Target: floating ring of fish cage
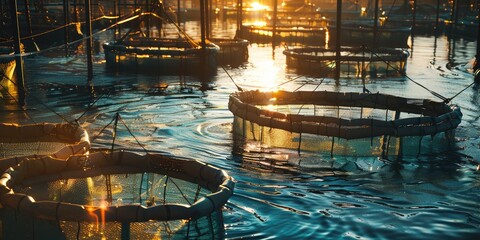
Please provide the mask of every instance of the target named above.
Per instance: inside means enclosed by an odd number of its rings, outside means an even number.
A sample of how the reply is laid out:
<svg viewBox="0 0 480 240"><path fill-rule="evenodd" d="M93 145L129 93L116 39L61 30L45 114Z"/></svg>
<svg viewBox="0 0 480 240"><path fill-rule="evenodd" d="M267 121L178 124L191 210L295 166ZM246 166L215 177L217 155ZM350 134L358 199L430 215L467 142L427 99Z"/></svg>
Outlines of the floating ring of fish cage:
<svg viewBox="0 0 480 240"><path fill-rule="evenodd" d="M248 45L250 44L248 40L235 38L236 39L218 38L209 39L221 48L220 49L217 55L217 64L227 65L229 64L233 65L237 65L248 61L249 56L248 49Z"/></svg>
<svg viewBox="0 0 480 240"><path fill-rule="evenodd" d="M25 160L18 165L5 171L0 181L0 197L3 208L3 230L8 239L28 239L40 236L44 239L146 239L170 237L220 239L224 234L223 219L221 209L233 193L234 185L233 179L224 171L210 165L194 160L184 159L158 154L140 155L132 152L122 151L107 152L102 151L84 155L76 155L62 161L48 156L35 160Z"/></svg>
<svg viewBox="0 0 480 240"><path fill-rule="evenodd" d="M82 154L87 152L90 148L90 143L88 134L85 129L79 126L71 124L65 124L47 123L24 125L0 123L0 169L2 172L6 169L17 164L25 159L39 158L43 155L50 155L55 158L60 159L66 159L70 156L76 154Z"/></svg>
<svg viewBox="0 0 480 240"><path fill-rule="evenodd" d="M301 150L326 152L332 155L377 156L427 154L446 151L454 142L454 131L461 121L462 115L459 106L423 99L415 99L377 93L334 92L322 91L315 92L309 91L300 91L294 92L282 91L272 92L246 91L231 94L229 100L229 110L234 114L233 133L248 139L259 140L269 146L291 148Z"/></svg>
<svg viewBox="0 0 480 240"><path fill-rule="evenodd" d="M392 48L377 48L372 50L361 47L341 47L340 66L342 73L354 73L360 77L362 73L367 74L375 77L380 76L405 75L406 68L406 64L409 54L407 50ZM336 50L322 47L305 47L301 48L284 49L283 53L286 57L286 63L288 67L303 73L320 74L328 75L333 73L331 71L335 68L336 54Z"/></svg>
<svg viewBox="0 0 480 240"><path fill-rule="evenodd" d="M207 74L216 74L217 65L216 60L216 56L219 50L218 46L212 43L208 43L204 52L198 42L174 39L141 38L117 42L111 42L103 44L107 66L110 68L116 68L119 70L131 70L161 74L197 74L205 70L200 69L201 66L206 67Z"/></svg>

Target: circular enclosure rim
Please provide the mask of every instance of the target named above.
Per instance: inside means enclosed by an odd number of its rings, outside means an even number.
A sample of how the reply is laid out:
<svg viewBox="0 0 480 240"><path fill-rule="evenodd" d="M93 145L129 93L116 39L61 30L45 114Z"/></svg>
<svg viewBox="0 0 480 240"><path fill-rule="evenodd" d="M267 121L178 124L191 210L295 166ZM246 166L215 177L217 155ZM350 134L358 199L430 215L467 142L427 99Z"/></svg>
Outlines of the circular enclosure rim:
<svg viewBox="0 0 480 240"><path fill-rule="evenodd" d="M140 155L132 152L120 151L115 151L111 153L103 152L97 152L87 155L76 155L64 160L55 159L48 156L37 159L29 159L22 162L17 166L6 171L0 179L0 199L3 207L8 207L20 212L28 213L40 219L53 220L96 222L101 217L107 222L117 221L122 222L143 222L151 220L163 221L185 219L196 219L216 211L225 204L233 193L234 184L233 179L224 171L212 166L195 160L181 159L159 154ZM138 204L130 204L118 206L111 205L104 207L84 205L54 201L35 201L31 196L14 192L12 186L29 186L33 184L63 179L88 177L112 174L139 173L144 172L153 172L196 183L209 189L213 192L201 198L190 206L181 204L169 204L146 207ZM88 163L88 169L84 163Z"/></svg>
<svg viewBox="0 0 480 240"><path fill-rule="evenodd" d="M235 92L229 96L229 109L235 116L262 126L280 129L297 133L308 133L317 135L337 137L345 139L354 139L372 137L385 135L398 137L409 136L424 136L454 130L461 122L462 114L458 106L424 99L407 98L378 93L335 92L323 91L314 92L310 91L304 91L290 92L286 91L268 92L256 91ZM347 119L325 116L310 116L298 114L287 114L259 108L255 105L271 105L312 104L334 106L359 107L365 107L420 114L424 116L399 119L387 121L374 119ZM271 99L275 99L274 104Z"/></svg>

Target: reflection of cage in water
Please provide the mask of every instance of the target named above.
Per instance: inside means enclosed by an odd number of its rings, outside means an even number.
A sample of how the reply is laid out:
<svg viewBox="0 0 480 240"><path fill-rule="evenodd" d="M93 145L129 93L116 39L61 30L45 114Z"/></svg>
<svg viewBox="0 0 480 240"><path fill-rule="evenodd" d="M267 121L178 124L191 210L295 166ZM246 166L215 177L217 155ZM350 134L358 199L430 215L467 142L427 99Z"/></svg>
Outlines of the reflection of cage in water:
<svg viewBox="0 0 480 240"><path fill-rule="evenodd" d="M36 158L43 155L48 155L60 159L65 159L74 154L82 154L89 150L90 146L89 138L87 132L82 128L76 125L68 124L61 124L47 123L26 125L8 124L0 123L0 172L17 164L24 159L28 159Z"/></svg>
<svg viewBox="0 0 480 240"><path fill-rule="evenodd" d="M224 233L221 209L233 192L234 181L223 171L209 165L192 160L183 160L156 154L151 154L142 156L131 152L116 151L112 153L106 152L98 152L87 155L75 155L65 161L46 157L35 160L25 160L17 167L7 170L3 176L0 187L2 204L4 208L3 225L4 239L134 239L187 238L214 239L223 238Z"/></svg>
<svg viewBox="0 0 480 240"><path fill-rule="evenodd" d="M340 66L340 71L343 75L360 77L368 75L373 77L405 76L406 65L409 54L406 50L391 48L379 48L372 51L364 47L341 47ZM335 68L336 54L335 49L330 49L322 47L305 47L299 48L286 49L282 52L286 55L286 63L289 69L294 69L299 73L325 77L332 76Z"/></svg>
<svg viewBox="0 0 480 240"><path fill-rule="evenodd" d="M229 109L234 115L233 132L248 139L258 140L271 147L279 147L324 153L328 153L332 156L336 155L351 156L380 156L385 158L389 156L427 154L446 151L454 142L454 131L461 121L462 114L458 106L427 100L406 98L383 94L359 93L343 93L322 91L316 92L301 91L295 92L288 92L284 91L272 92L247 91L235 93L230 96Z"/></svg>

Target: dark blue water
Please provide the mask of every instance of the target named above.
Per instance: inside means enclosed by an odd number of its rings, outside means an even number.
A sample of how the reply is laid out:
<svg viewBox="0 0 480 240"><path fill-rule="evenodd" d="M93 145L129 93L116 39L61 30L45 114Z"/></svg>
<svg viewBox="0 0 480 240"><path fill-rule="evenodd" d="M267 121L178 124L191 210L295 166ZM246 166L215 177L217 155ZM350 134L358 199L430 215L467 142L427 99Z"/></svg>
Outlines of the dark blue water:
<svg viewBox="0 0 480 240"><path fill-rule="evenodd" d="M346 168L342 171L319 169L305 169L285 164L271 167L271 161L291 157L303 158L288 150L277 149L272 152L242 152L234 147L245 143L232 137L233 116L228 109L228 95L238 90L233 82L221 68L211 81L202 85L195 77L157 76L106 72L102 53L95 55L93 88L86 88L86 71L85 56L80 52L70 57L38 56L26 59L26 81L29 88L26 107L28 115L20 112L4 112L1 118L22 123L47 121L56 122L76 120L89 131L95 147L110 147L113 129L109 127L102 135L98 132L119 113L121 117L115 147L143 151L126 126L147 150L165 152L206 162L222 168L236 179L235 193L224 209L226 237L232 239L472 239L480 237L480 172L476 170L480 157L480 86L472 86L451 101L461 107L464 119L456 132L456 150L439 155L405 159L401 164L387 164L376 158L350 159L337 159L342 160L369 162L372 168ZM407 67L407 75L443 96L452 97L474 81L469 66L475 54L476 42L442 36L436 37L415 37ZM301 86L304 91L321 85L317 90L350 91L362 91L362 82L358 79L341 79L337 85L334 79L318 79L297 75L285 69L285 59L281 49L276 49L273 57L272 48L252 45L249 49L251 59L244 66L227 70L237 84L244 89L272 89L291 79L296 79L280 86L286 90L294 90ZM439 101L427 91L405 78L391 79L367 79L367 87L370 91L415 98L426 98ZM168 84L167 91L151 94L151 89ZM96 36L98 41L108 40L110 33ZM231 28L220 28L219 32L232 33Z"/></svg>

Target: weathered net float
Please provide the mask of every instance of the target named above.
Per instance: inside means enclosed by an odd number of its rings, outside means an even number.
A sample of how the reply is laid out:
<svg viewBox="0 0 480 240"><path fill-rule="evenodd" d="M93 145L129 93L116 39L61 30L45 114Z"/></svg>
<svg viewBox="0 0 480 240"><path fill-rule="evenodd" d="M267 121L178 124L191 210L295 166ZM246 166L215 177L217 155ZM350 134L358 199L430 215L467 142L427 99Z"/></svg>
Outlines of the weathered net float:
<svg viewBox="0 0 480 240"><path fill-rule="evenodd" d="M212 42L219 46L220 49L218 53L216 58L217 64L222 65L238 66L244 63L248 62L249 55L248 50L249 40L234 38L236 39L218 38L214 38L209 40L213 41Z"/></svg>
<svg viewBox="0 0 480 240"><path fill-rule="evenodd" d="M0 172L8 168L17 164L26 159L36 159L47 154L58 159L66 159L72 155L86 153L90 148L90 143L88 134L86 130L76 125L68 124L43 123L39 124L24 125L0 123Z"/></svg>
<svg viewBox="0 0 480 240"><path fill-rule="evenodd" d="M386 48L378 48L373 50L362 47L341 47L341 55L339 59L341 63L340 68L341 75L360 77L368 75L373 77L405 76L407 60L409 55L408 51L402 49ZM283 53L286 57L286 63L288 68L293 69L300 74L311 74L316 76L329 77L333 77L336 59L336 50L322 47L303 47L299 48L284 49Z"/></svg>
<svg viewBox="0 0 480 240"><path fill-rule="evenodd" d="M9 82L12 80L16 65L13 48L0 46L0 84L4 87L9 88L7 87L13 83Z"/></svg>
<svg viewBox="0 0 480 240"><path fill-rule="evenodd" d="M217 69L216 56L219 50L218 46L209 42L204 50L199 43L180 39L134 38L132 39L126 39L122 41L110 42L103 44L107 68L112 70L137 72L164 75L216 75Z"/></svg>
<svg viewBox="0 0 480 240"><path fill-rule="evenodd" d="M259 141L268 146L295 149L333 156L375 156L385 158L396 156L417 156L447 151L453 147L455 129L461 123L462 114L458 106L424 99L413 99L377 93L359 93L349 92L345 93L322 91L317 92L307 91L290 92L284 91L272 92L247 91L230 94L229 109L234 114L233 133L248 139Z"/></svg>
<svg viewBox="0 0 480 240"><path fill-rule="evenodd" d="M3 220L4 238L9 239L161 239L167 238L184 239L190 238L199 239L224 239L223 217L221 209L233 193L234 180L222 170L195 160L181 159L159 154L140 155L135 153L123 151L106 152L101 151L83 155L75 155L64 161L47 156L36 160L26 160L5 172L0 180L0 199L4 209Z"/></svg>

